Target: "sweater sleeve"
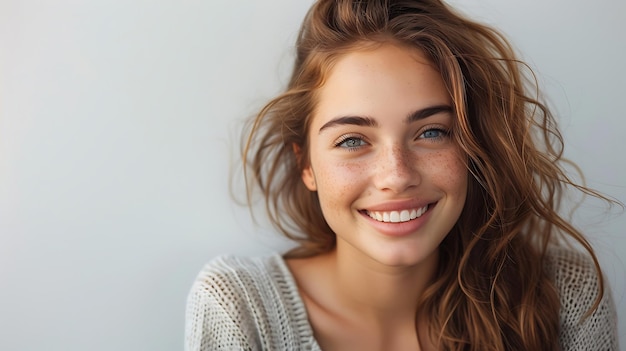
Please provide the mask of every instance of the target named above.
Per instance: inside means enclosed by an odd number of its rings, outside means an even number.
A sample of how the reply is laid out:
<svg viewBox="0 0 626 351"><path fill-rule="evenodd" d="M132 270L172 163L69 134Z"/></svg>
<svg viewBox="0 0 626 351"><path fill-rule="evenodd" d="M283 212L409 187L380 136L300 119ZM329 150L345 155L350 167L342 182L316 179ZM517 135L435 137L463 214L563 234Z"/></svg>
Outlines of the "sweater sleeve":
<svg viewBox="0 0 626 351"><path fill-rule="evenodd" d="M300 299L296 285L281 256L276 255L268 257L248 258L242 257L224 256L214 259L203 268L193 285L188 297L186 313L185 346L187 351L240 350L319 350L308 321L304 305Z"/></svg>
<svg viewBox="0 0 626 351"><path fill-rule="evenodd" d="M562 250L553 256L553 269L555 285L559 291L561 307L560 318L561 322L560 339L561 346L563 351L571 351L618 350L616 309L610 291L610 287L606 284L599 306L589 316L585 318L586 313L592 308L599 291L599 278L594 265L590 258L578 252Z"/></svg>
<svg viewBox="0 0 626 351"><path fill-rule="evenodd" d="M185 351L239 350L257 350L251 344L250 328L246 326L247 320L242 314L242 306L237 305L241 301L233 275L219 266L219 259L208 265L201 271L193 285L187 299L185 335Z"/></svg>

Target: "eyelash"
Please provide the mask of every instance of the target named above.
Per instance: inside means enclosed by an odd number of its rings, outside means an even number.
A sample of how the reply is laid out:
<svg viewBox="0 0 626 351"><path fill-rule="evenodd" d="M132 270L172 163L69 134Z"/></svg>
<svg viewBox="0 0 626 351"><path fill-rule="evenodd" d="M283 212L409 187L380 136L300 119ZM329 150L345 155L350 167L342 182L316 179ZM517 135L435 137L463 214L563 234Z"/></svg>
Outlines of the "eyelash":
<svg viewBox="0 0 626 351"><path fill-rule="evenodd" d="M437 125L433 126L427 126L421 130L424 130L417 136L416 140L419 139L424 139L433 142L441 141L440 140L449 136L450 134L450 130L444 127ZM434 131L440 133L438 136L430 137L431 138L423 137L426 133Z"/></svg>
<svg viewBox="0 0 626 351"><path fill-rule="evenodd" d="M363 136L347 134L348 135L341 136L339 140L335 143L335 147L338 148L344 148L348 150L349 151L355 151L364 146L368 143L365 141ZM361 145L355 146L342 146L342 144L352 140L358 141L362 144Z"/></svg>

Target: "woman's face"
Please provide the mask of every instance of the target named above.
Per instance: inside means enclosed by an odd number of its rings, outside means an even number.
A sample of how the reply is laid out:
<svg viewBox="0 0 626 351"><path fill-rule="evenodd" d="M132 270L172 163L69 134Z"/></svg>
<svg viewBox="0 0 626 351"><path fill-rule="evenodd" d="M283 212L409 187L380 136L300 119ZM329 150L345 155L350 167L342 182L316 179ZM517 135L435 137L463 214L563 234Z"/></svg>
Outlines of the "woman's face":
<svg viewBox="0 0 626 351"><path fill-rule="evenodd" d="M351 52L340 58L330 73L318 96L319 100L309 128L310 164L302 173L302 179L309 190L317 192L324 217L337 236L337 249L339 254L348 253L388 266L409 266L436 259L439 245L458 219L465 203L468 172L464 164L464 157L448 134L455 118L450 97L439 74L420 51L385 44L375 49Z"/></svg>

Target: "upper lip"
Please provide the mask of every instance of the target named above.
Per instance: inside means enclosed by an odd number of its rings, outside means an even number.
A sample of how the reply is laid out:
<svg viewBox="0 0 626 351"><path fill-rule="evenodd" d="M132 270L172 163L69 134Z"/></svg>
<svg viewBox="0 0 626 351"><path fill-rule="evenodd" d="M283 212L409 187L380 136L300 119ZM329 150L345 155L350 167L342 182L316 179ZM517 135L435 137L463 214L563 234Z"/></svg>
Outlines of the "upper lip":
<svg viewBox="0 0 626 351"><path fill-rule="evenodd" d="M415 199L408 199L406 200L399 200L389 201L362 208L363 211L372 211L383 212L398 211L414 209L419 209L424 207L436 201L430 201Z"/></svg>

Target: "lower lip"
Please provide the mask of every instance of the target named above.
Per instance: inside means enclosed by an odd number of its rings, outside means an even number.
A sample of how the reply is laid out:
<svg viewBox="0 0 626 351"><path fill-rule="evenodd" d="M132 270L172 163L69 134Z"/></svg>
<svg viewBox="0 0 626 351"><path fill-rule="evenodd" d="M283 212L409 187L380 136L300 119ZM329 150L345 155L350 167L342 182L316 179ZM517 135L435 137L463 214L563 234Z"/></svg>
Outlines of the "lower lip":
<svg viewBox="0 0 626 351"><path fill-rule="evenodd" d="M366 212L359 212L377 231L385 235L397 237L406 236L414 233L422 227L431 213L436 204L436 203L428 205L428 210L419 217L405 222L391 223L393 222L380 222L370 217Z"/></svg>

